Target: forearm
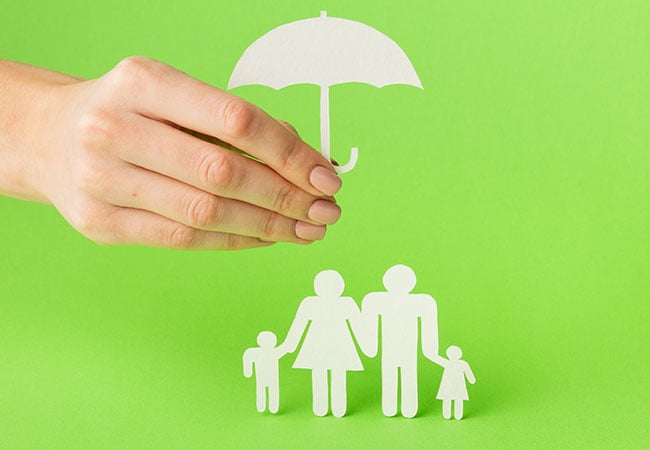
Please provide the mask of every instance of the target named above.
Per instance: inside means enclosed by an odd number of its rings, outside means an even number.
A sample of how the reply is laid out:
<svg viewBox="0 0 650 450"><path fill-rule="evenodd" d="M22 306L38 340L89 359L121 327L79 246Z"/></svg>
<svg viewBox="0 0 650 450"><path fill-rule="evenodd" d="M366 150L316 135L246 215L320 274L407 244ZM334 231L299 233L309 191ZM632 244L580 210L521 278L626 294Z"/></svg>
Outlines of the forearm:
<svg viewBox="0 0 650 450"><path fill-rule="evenodd" d="M46 133L42 132L51 127L57 115L55 111L54 100L57 87L77 82L78 78L32 66L4 60L0 60L0 195L6 195L18 198L49 203L48 198L39 186L38 180L45 174L40 173L38 161L41 155L48 151Z"/></svg>

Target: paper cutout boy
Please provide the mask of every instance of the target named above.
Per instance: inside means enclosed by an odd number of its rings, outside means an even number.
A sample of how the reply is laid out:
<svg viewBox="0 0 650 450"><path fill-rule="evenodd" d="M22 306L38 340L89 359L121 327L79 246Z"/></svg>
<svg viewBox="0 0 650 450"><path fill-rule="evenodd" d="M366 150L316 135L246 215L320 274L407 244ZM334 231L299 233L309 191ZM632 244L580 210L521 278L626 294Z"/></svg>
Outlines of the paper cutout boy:
<svg viewBox="0 0 650 450"><path fill-rule="evenodd" d="M463 415L463 400L469 400L465 381L465 377L472 385L476 382L475 378L468 363L460 359L463 353L460 348L452 345L446 349L446 354L449 359L438 356L431 359L436 363L442 366L444 369L439 389L436 398L443 401L442 409L444 419L451 419L452 402L453 400L454 417L458 420L462 419Z"/></svg>
<svg viewBox="0 0 650 450"><path fill-rule="evenodd" d="M253 367L255 368L256 386L256 404L258 412L264 412L268 406L269 413L277 413L279 406L279 360L287 353L282 346L276 347L277 339L275 333L268 331L263 331L258 334L257 341L259 347L253 347L246 350L243 356L244 376L250 378L253 374Z"/></svg>

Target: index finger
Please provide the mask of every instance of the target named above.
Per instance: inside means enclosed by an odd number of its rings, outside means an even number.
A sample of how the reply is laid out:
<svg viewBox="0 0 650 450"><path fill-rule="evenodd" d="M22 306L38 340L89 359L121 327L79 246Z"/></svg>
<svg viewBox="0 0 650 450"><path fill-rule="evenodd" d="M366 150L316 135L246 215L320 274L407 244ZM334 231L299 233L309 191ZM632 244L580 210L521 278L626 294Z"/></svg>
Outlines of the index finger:
<svg viewBox="0 0 650 450"><path fill-rule="evenodd" d="M137 112L158 120L170 121L186 128L217 137L261 160L286 179L312 195L333 196L341 187L341 181L330 163L318 152L281 124L258 107L236 96L193 78L163 63L146 58L132 57L122 61L115 69L127 83L135 83L128 100L136 102L134 107Z"/></svg>

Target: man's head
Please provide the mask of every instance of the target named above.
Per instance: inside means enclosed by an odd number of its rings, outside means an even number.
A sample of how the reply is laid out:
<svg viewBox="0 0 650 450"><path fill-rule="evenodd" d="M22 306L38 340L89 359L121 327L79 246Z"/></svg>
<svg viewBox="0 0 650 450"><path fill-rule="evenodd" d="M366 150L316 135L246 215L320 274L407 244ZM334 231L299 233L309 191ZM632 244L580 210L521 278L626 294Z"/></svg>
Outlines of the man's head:
<svg viewBox="0 0 650 450"><path fill-rule="evenodd" d="M386 271L383 277L383 282L384 286L389 293L407 294L411 292L415 286L416 282L416 277L414 272L410 267L403 265L395 265Z"/></svg>

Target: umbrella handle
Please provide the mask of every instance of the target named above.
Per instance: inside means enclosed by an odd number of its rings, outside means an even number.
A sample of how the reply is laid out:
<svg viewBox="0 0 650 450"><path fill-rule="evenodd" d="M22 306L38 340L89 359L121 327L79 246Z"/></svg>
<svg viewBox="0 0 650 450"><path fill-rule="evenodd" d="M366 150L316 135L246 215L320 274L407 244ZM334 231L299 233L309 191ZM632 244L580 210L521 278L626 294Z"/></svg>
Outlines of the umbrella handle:
<svg viewBox="0 0 650 450"><path fill-rule="evenodd" d="M354 146L351 150L350 160L346 164L339 166L334 165L335 171L338 173L345 173L351 171L355 166L357 162L358 158L358 148Z"/></svg>

